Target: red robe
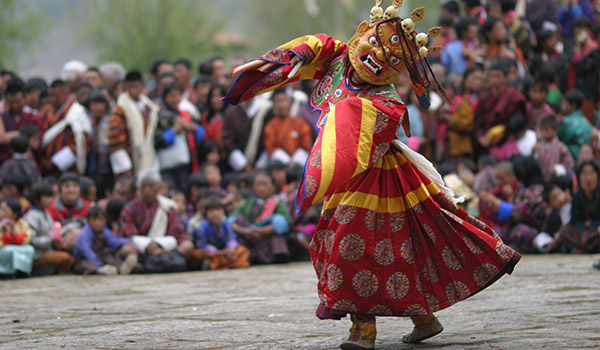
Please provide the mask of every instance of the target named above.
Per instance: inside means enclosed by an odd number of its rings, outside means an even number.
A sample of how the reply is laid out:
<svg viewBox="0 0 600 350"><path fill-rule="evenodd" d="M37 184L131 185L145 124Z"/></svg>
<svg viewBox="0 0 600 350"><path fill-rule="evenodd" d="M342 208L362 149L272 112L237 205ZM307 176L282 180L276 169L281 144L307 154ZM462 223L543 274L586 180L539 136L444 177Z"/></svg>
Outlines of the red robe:
<svg viewBox="0 0 600 350"><path fill-rule="evenodd" d="M367 85L360 88L349 85L347 77L352 68L344 64L345 44L322 34L296 39L258 59L280 63L272 72L264 73L253 71L241 74L226 99L236 103L288 83L303 79L319 79L311 99L311 105L322 113L319 122L320 133L314 144L300 184L296 206L301 211L324 199L322 215L310 245L310 252L317 275L320 304L316 310L319 318L339 318L349 313L404 316L429 314L445 308L482 290L504 274L511 272L520 255L505 245L490 228L461 209L412 163L402 149L394 142L396 129L406 117L405 106L392 86ZM295 77L286 78L291 70L290 59L295 55L303 57L304 63Z"/></svg>

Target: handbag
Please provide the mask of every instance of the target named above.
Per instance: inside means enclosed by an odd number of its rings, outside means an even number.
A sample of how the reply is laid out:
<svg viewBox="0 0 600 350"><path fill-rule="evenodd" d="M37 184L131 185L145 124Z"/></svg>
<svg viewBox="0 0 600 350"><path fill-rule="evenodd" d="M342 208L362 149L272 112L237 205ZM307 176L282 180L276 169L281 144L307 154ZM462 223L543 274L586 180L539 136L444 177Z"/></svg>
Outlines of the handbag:
<svg viewBox="0 0 600 350"><path fill-rule="evenodd" d="M162 170L167 170L174 169L181 166L190 164L190 154L185 134L177 134L175 138L175 142L171 145L165 148L158 151L158 156L160 168Z"/></svg>

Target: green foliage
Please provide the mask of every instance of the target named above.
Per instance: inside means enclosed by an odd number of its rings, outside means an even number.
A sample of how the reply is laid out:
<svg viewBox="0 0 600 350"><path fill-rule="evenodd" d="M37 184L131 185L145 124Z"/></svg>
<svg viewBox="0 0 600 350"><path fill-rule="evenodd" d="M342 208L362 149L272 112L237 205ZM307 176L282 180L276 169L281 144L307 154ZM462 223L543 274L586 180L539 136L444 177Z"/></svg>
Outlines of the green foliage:
<svg viewBox="0 0 600 350"><path fill-rule="evenodd" d="M86 23L82 36L90 43L97 53L100 61L119 61L128 69L147 70L153 60L160 58L172 60L182 57L188 58L195 63L215 55L226 55L236 48L234 44L215 44L214 36L222 25L211 18L205 2L199 2L191 0L126 0L122 1L94 1L90 6L90 23Z"/></svg>
<svg viewBox="0 0 600 350"><path fill-rule="evenodd" d="M19 50L27 50L34 40L41 31L45 23L38 14L30 10L27 2L12 0L0 0L0 9L1 13L0 22L0 67L17 70L18 66L17 58Z"/></svg>

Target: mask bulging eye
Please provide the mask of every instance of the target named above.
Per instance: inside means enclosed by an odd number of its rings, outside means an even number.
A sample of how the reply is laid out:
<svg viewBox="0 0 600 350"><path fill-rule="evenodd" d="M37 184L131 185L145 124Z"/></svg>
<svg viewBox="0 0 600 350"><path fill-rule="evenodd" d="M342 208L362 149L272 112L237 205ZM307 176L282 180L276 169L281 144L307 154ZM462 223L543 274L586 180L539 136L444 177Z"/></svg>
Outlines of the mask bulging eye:
<svg viewBox="0 0 600 350"><path fill-rule="evenodd" d="M393 44L398 44L400 41L400 37L396 34L395 34L391 36L390 41Z"/></svg>
<svg viewBox="0 0 600 350"><path fill-rule="evenodd" d="M378 46L378 44L377 39L373 36L372 35L369 39L369 44L371 44L373 46Z"/></svg>
<svg viewBox="0 0 600 350"><path fill-rule="evenodd" d="M398 65L401 61L398 57L394 56L391 56L390 61L393 65Z"/></svg>

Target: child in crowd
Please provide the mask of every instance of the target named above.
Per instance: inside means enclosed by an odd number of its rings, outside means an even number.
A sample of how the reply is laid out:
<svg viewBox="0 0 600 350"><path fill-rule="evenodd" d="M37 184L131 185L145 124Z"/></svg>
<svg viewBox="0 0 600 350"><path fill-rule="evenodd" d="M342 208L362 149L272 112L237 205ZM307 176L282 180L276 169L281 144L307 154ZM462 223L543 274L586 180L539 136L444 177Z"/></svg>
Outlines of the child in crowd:
<svg viewBox="0 0 600 350"><path fill-rule="evenodd" d="M205 177L209 186L209 190L219 197L222 198L226 196L226 191L221 187L222 177L220 168L214 163L208 162L201 166L200 170Z"/></svg>
<svg viewBox="0 0 600 350"><path fill-rule="evenodd" d="M540 119L538 126L540 138L534 149L534 156L537 160L540 166L546 184L550 183L555 176L562 175L571 174L573 170L574 164L573 156L565 144L560 141L556 135L558 128L558 121L553 115L548 115Z"/></svg>
<svg viewBox="0 0 600 350"><path fill-rule="evenodd" d="M38 150L41 143L41 134L40 129L36 126L32 124L27 124L19 129L19 134L27 138L29 147L28 148L28 152L31 157L35 156L31 153L35 151L33 150Z"/></svg>
<svg viewBox="0 0 600 350"><path fill-rule="evenodd" d="M198 228L200 224L205 218L203 214L203 209L206 202L206 199L216 195L206 188L202 188L199 192L197 196L197 200L194 207L197 208L196 212L189 218L187 222L185 222L186 230L189 236L193 236L194 230Z"/></svg>
<svg viewBox="0 0 600 350"><path fill-rule="evenodd" d="M17 199L11 198L5 198L0 205L0 275L13 275L20 273L28 275L31 274L35 250L29 243L31 242L31 230L29 226L21 217L21 205Z"/></svg>
<svg viewBox="0 0 600 350"><path fill-rule="evenodd" d="M508 129L512 131L512 134L516 141L517 148L520 155L524 156L528 156L532 155L533 149L537 143L537 139L535 131L529 128L528 129L527 121L524 116L520 114L516 114L511 117L508 124Z"/></svg>
<svg viewBox="0 0 600 350"><path fill-rule="evenodd" d="M80 184L81 192L81 197L92 205L96 204L97 198L97 186L94 180L86 176L81 176L79 180Z"/></svg>
<svg viewBox="0 0 600 350"><path fill-rule="evenodd" d="M251 262L262 263L285 262L289 261L289 252L284 235L289 232L292 219L290 212L284 201L275 193L275 181L269 173L262 171L256 174L252 185L253 195L245 200L241 206L230 212L230 219L234 232L238 234L241 243L250 249L251 253L250 258Z"/></svg>
<svg viewBox="0 0 600 350"><path fill-rule="evenodd" d="M31 243L35 249L35 259L33 265L33 275L48 275L56 273L65 274L71 272L71 268L75 260L69 253L62 251L55 251L52 246L52 233L55 223L51 216L46 211L51 205L54 198L54 194L51 185L46 183L40 183L32 187L30 196L33 204L23 217L30 227L32 232L32 236Z"/></svg>
<svg viewBox="0 0 600 350"><path fill-rule="evenodd" d="M189 217L186 212L186 201L185 194L181 191L175 190L177 191L172 191L170 197L177 205L176 211L178 214L180 218L184 224L188 219L189 221Z"/></svg>
<svg viewBox="0 0 600 350"><path fill-rule="evenodd" d="M531 84L528 93L529 99L526 106L527 114L529 118L528 127L530 129L534 129L539 125L539 121L545 116L552 114L552 110L546 101L548 94L548 85L541 81L536 81Z"/></svg>
<svg viewBox="0 0 600 350"><path fill-rule="evenodd" d="M208 259L210 268L212 270L234 268L244 268L249 266L248 260L251 252L246 248L238 243L237 236L226 219L224 206L219 198L215 197L211 197L207 199L203 209L203 214L206 219L202 221L198 228L194 230L193 237L196 249L194 252L194 260L200 261L204 259Z"/></svg>
<svg viewBox="0 0 600 350"><path fill-rule="evenodd" d="M197 172L189 176L187 187L187 201L186 210L188 215L191 216L195 215L197 211L196 205L199 199L200 192L204 189L208 188L208 183L205 176L201 172Z"/></svg>
<svg viewBox="0 0 600 350"><path fill-rule="evenodd" d="M108 202L106 206L107 222L106 226L113 232L119 232L121 228L119 222L120 214L122 210L127 204L127 202L121 198L116 197L111 199Z"/></svg>
<svg viewBox="0 0 600 350"><path fill-rule="evenodd" d="M557 133L558 139L568 147L572 154L574 159L578 159L579 148L582 144L590 142L590 138L593 127L582 113L581 108L583 102L584 96L582 92L578 90L572 90L565 93L562 102L562 110L564 114L564 118L560 123Z"/></svg>
<svg viewBox="0 0 600 350"><path fill-rule="evenodd" d="M129 238L119 237L106 227L107 218L104 210L97 206L95 206L88 211L87 216L88 223L77 238L75 243L74 254L77 261L74 267L74 271L79 274L100 274L104 275L127 274L131 273L138 263L138 259L137 250Z"/></svg>
<svg viewBox="0 0 600 350"><path fill-rule="evenodd" d="M285 194L286 190L287 186L286 179L286 171L287 165L282 162L283 161L277 160L272 160L268 165L268 170L275 182L275 190L277 194ZM285 199L285 195L283 196Z"/></svg>

